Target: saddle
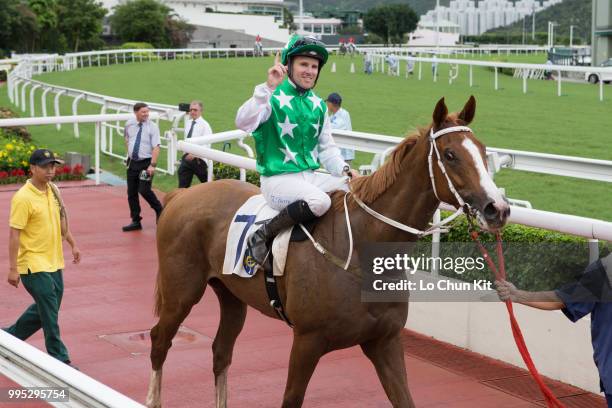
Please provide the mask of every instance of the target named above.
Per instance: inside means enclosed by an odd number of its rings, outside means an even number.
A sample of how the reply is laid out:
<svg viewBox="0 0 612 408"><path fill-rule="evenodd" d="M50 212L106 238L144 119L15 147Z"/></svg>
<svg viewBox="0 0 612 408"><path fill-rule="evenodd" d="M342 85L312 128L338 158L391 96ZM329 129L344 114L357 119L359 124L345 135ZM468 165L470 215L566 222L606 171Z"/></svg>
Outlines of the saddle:
<svg viewBox="0 0 612 408"><path fill-rule="evenodd" d="M261 225L264 221L274 217L278 212L268 206L262 195L256 195L249 198L238 210L232 219L229 229L226 244L226 250L223 268L223 274L234 274L246 278L254 276L256 266L251 259L245 258L247 240ZM308 239L301 227L297 226L282 232L276 236L272 244L273 271L275 276L283 276L289 242L300 242ZM304 225L311 234L316 227L317 219Z"/></svg>

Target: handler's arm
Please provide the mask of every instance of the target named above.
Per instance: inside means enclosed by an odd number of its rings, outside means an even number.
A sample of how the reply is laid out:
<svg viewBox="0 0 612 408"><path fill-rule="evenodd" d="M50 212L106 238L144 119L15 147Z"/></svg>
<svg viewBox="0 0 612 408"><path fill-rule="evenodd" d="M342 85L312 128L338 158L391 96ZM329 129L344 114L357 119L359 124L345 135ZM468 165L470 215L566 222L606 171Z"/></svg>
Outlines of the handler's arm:
<svg viewBox="0 0 612 408"><path fill-rule="evenodd" d="M496 281L495 283L499 298L503 301L510 300L513 302L543 310L558 310L563 309L565 305L554 291L531 292L517 289L513 284L504 280L502 281Z"/></svg>
<svg viewBox="0 0 612 408"><path fill-rule="evenodd" d="M10 227L9 232L9 264L8 283L16 287L17 287L19 283L19 274L17 270L17 261L19 246L20 230L12 227Z"/></svg>

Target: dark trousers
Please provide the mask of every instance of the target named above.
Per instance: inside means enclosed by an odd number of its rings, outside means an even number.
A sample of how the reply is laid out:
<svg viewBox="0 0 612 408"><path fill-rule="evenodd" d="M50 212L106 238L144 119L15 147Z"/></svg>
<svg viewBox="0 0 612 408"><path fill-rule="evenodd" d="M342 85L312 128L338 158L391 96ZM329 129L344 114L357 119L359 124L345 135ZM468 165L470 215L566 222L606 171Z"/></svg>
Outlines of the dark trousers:
<svg viewBox="0 0 612 408"><path fill-rule="evenodd" d="M190 161L186 159L186 155L184 155L181 160L181 162L178 171L178 176L179 188L186 188L190 187L194 175L196 175L200 182L204 182L207 181L207 165L205 161L201 159L195 158Z"/></svg>
<svg viewBox="0 0 612 408"><path fill-rule="evenodd" d="M28 307L15 323L10 327L3 330L22 340L26 340L42 328L44 335L46 349L49 355L63 362L70 362L67 349L60 337L60 332L58 322L58 315L64 290L63 283L62 270L54 272L43 272L23 274L20 276L24 286L33 299L35 303Z"/></svg>
<svg viewBox="0 0 612 408"><path fill-rule="evenodd" d="M143 218L140 216L141 210L138 194L142 195L142 196L156 213L159 218L162 210L162 205L152 190L152 180L146 181L140 180L140 173L148 168L151 162L150 158L139 161L130 161L127 171L127 193L131 219L136 222L140 221Z"/></svg>

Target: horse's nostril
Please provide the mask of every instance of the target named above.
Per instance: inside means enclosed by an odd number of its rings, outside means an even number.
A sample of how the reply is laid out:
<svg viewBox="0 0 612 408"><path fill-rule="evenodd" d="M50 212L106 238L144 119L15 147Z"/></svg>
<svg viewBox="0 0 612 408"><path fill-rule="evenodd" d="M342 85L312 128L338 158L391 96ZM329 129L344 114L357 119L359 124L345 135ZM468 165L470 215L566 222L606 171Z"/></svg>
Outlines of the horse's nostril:
<svg viewBox="0 0 612 408"><path fill-rule="evenodd" d="M505 209L504 214L505 218L508 218L510 216L511 212L511 210L509 206Z"/></svg>
<svg viewBox="0 0 612 408"><path fill-rule="evenodd" d="M498 211L495 206L493 202L490 202L484 207L483 212L485 218L489 219L496 218L498 214Z"/></svg>

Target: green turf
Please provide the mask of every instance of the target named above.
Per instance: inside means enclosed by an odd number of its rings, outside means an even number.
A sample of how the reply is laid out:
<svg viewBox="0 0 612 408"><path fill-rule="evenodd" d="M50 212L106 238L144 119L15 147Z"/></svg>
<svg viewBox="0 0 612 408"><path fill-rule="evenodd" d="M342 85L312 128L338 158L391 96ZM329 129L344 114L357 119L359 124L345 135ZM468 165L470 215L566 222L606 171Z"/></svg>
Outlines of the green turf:
<svg viewBox="0 0 612 408"><path fill-rule="evenodd" d="M459 110L472 93L479 103L473 128L478 138L489 146L601 159L612 160L610 128L612 124L612 87L606 87L604 103L598 101L598 88L583 83L564 83L562 97L556 97L557 90L555 81L529 81L529 93L522 94L522 82L500 74L500 91L493 90L494 74L483 68L474 68L474 88L468 87L467 67L461 67L458 81L448 85L448 66L441 65L439 82L433 84L430 65L423 64L423 81L416 78L392 77L376 73L371 76L363 76L361 59L333 58L325 68L316 90L321 97L333 91L340 92L352 117L353 129L366 132L402 136L412 131L415 127L429 124L435 102L444 95L451 110ZM86 68L71 72L46 74L39 78L47 82L119 97L171 104L197 99L204 100L206 117L215 132L233 129L235 113L240 104L250 96L254 85L265 80L267 67L273 62L270 58L253 59L214 59L141 63ZM496 183L506 188L510 197L531 201L535 208L612 220L611 184L506 170L496 176ZM31 128L36 140L60 151L72 150L93 151L92 126L82 126L83 136L80 141L73 138L71 127L65 127L59 133L49 127ZM518 62L542 62L543 55L504 56L485 56L483 59L502 59ZM166 191L176 185L176 179L172 177L158 177L155 185ZM105 158L102 166L121 175L123 171L119 162ZM93 113L99 110L83 101L79 113ZM62 102L62 114L69 114L71 102L66 98ZM356 62L357 74L349 74L350 61ZM366 163L370 156L358 155L357 164ZM4 90L0 98L0 105L8 105ZM338 72L330 73L331 62L336 62Z"/></svg>

